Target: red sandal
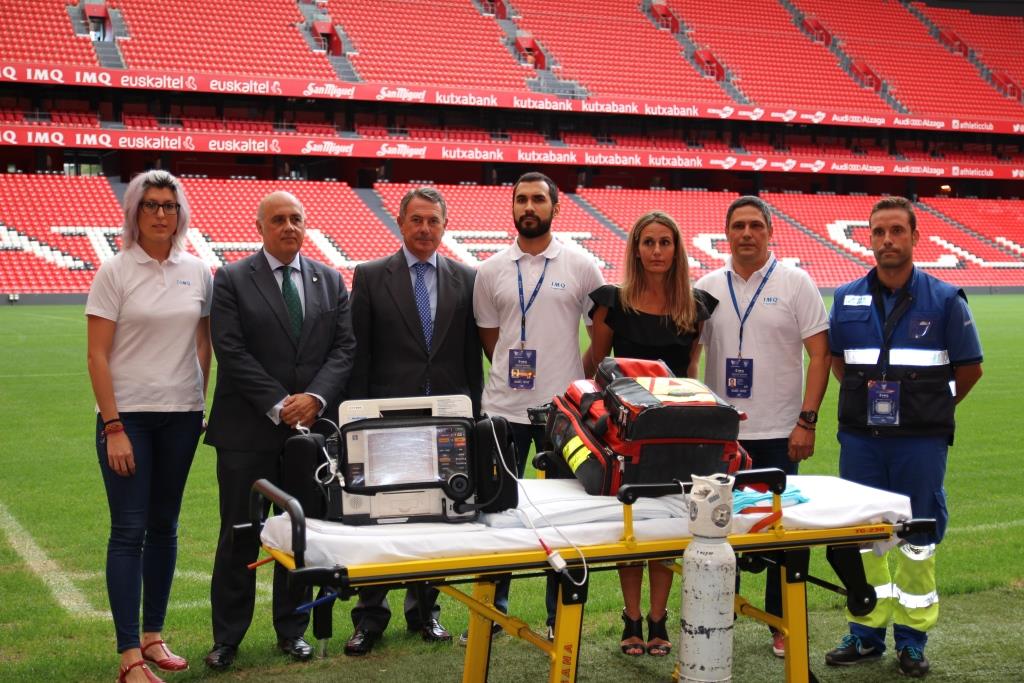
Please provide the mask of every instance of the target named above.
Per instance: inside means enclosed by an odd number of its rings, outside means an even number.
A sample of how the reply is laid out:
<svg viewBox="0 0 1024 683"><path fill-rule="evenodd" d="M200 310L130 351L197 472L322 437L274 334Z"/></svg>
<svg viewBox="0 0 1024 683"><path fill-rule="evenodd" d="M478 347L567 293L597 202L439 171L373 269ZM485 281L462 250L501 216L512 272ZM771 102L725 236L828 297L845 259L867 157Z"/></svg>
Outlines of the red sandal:
<svg viewBox="0 0 1024 683"><path fill-rule="evenodd" d="M127 683L127 677L132 670L139 667L146 677L147 683L164 683L164 681L151 672L146 664L145 660L139 660L125 667L121 668L117 679L117 683Z"/></svg>
<svg viewBox="0 0 1024 683"><path fill-rule="evenodd" d="M188 669L189 665L186 659L175 654L168 648L164 640L160 639L151 642L141 649L143 660L154 665L161 670L166 671L183 671ZM148 650L155 646L159 646L161 651L162 658L158 659L150 657L146 654Z"/></svg>

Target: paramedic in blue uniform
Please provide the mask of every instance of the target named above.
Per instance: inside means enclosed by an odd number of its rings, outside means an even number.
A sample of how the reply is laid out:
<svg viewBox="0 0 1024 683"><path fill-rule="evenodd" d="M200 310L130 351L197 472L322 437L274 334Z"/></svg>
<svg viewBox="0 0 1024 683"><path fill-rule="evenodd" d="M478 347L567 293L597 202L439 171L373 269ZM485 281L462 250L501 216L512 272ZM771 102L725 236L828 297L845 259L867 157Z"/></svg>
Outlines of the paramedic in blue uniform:
<svg viewBox="0 0 1024 683"><path fill-rule="evenodd" d="M964 291L930 276L913 265L913 249L920 237L912 204L903 197L888 197L875 204L869 218L870 240L877 266L865 276L836 290L831 316L830 339L833 372L840 382L839 411L840 477L910 497L913 517L936 518L936 530L880 557L872 553L862 553L867 579L876 588L878 606L864 618L847 614L850 631L826 657L826 664L838 666L879 659L885 650L886 626L892 621L899 671L914 678L926 675L930 666L924 654L929 629L936 624L939 609L935 575L935 550L946 529L947 517L944 484L948 446L953 442L955 405L962 401L982 375L982 349Z"/></svg>

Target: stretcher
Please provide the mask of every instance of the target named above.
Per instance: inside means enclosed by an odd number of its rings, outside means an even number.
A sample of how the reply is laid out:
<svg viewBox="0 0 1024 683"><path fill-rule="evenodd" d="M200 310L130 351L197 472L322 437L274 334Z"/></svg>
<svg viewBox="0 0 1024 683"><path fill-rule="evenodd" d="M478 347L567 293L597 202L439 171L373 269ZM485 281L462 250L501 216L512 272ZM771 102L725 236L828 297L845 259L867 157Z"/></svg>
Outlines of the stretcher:
<svg viewBox="0 0 1024 683"><path fill-rule="evenodd" d="M292 584L321 587L313 617L316 638L330 637L330 601L349 598L357 588L375 585L432 585L470 609L469 630L462 681L487 681L492 623L542 651L550 661L548 681L571 683L577 675L584 604L587 600L588 573L637 561L673 561L682 556L690 540L680 483L625 486L616 497L588 496L576 480L523 480L518 509L482 516L478 522L458 524L412 524L360 527L304 518L299 501L262 479L254 484L251 511L253 525L262 525L261 542L273 559L288 568ZM783 618L768 614L736 595L735 612L780 629L786 638L785 677L791 683L816 680L809 669L806 583L811 582L846 595L848 607L855 613L867 613L875 604L875 591L865 580L858 552L865 546L885 550L934 522L912 519L909 498L832 477L789 476L788 487L798 489L807 502L783 507L788 478L779 470L740 472L736 485L763 482L772 494L767 504L754 506L736 515L729 542L741 557L740 567L778 563L782 569ZM553 642L530 629L527 623L493 608L496 579L536 576L551 567L536 535L550 547L558 550L569 566L561 575ZM810 549L823 545L843 587L808 575ZM285 512L265 520L261 519L268 500Z"/></svg>

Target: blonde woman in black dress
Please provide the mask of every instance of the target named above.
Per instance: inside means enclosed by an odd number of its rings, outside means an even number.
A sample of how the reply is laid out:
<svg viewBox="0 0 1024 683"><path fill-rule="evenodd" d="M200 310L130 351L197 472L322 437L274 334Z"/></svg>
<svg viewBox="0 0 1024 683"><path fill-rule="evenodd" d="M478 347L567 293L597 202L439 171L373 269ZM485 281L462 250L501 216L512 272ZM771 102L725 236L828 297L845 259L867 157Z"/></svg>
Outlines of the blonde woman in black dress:
<svg viewBox="0 0 1024 683"><path fill-rule="evenodd" d="M599 362L614 351L615 356L663 360L677 376L696 377L699 355L697 344L703 323L716 308L718 301L706 292L692 288L689 277L688 259L677 223L667 213L652 211L640 217L631 230L627 244L624 282L620 285L605 285L589 294L595 305L591 312L593 323L591 348L584 358L587 375L592 377ZM640 605L643 582L643 564L621 565L619 575L625 604L622 616L625 625L621 642L622 653L632 656L642 655L663 656L670 654L672 646L667 633L667 602L672 583L672 570L659 562L649 563L650 605L647 617L648 635L644 640L642 614Z"/></svg>

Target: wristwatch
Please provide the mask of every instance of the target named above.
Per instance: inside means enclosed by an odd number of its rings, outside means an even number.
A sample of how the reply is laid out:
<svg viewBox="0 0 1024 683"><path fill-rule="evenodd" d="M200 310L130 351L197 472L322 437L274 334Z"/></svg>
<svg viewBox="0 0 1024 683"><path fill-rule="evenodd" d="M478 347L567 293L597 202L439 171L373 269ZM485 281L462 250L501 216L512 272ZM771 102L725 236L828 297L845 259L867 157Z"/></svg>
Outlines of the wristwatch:
<svg viewBox="0 0 1024 683"><path fill-rule="evenodd" d="M801 411L798 416L800 420L802 420L808 424L813 425L817 423L818 417L818 413L812 410L810 411Z"/></svg>

